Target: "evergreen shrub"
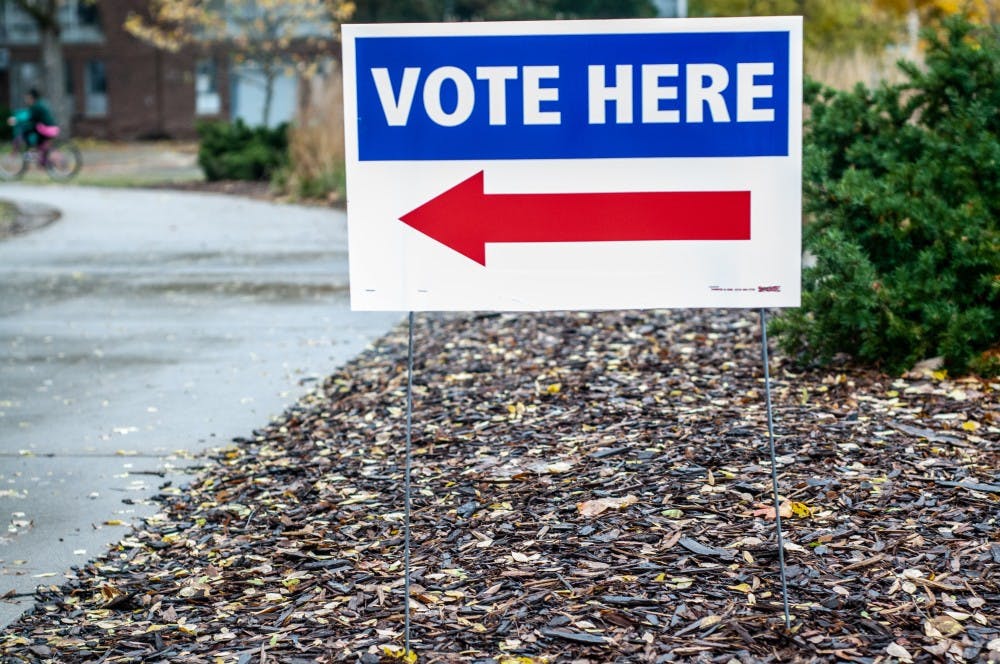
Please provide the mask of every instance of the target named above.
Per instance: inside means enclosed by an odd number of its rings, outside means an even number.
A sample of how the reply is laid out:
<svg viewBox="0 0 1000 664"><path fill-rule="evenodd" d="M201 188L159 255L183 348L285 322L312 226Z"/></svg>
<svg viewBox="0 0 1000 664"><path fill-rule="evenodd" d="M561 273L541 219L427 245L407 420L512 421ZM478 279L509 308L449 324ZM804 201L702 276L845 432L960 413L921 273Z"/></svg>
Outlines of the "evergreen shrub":
<svg viewBox="0 0 1000 664"><path fill-rule="evenodd" d="M804 270L802 308L785 311L771 326L784 350L807 362L827 362L840 352L897 374L923 359L941 355L949 371L1000 374L1000 234L1000 35L996 28L981 28L957 18L948 20L939 31L924 34L928 43L924 66L900 63L906 79L900 84L838 91L807 81L805 97L808 106L803 161L804 181L805 247L815 258L815 265Z"/></svg>
<svg viewBox="0 0 1000 664"><path fill-rule="evenodd" d="M227 180L269 180L273 173L287 164L288 152L287 124L282 124L274 128L247 126L241 119L231 123L214 121L199 123L197 127L200 142L198 156L198 162L208 181Z"/></svg>

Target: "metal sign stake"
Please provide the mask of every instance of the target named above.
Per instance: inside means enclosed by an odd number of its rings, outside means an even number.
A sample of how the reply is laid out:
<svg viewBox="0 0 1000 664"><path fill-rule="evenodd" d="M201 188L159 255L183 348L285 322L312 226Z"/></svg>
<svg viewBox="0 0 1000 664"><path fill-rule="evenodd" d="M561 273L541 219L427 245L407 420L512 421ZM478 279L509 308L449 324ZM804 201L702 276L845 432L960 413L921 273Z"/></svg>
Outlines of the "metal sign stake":
<svg viewBox="0 0 1000 664"><path fill-rule="evenodd" d="M404 497L404 635L405 649L404 656L408 662L411 651L410 607L411 563L410 555L411 539L411 479L412 457L412 421L413 401L414 331L414 312L410 311L408 317L408 348L407 371L406 412Z"/></svg>
<svg viewBox="0 0 1000 664"><path fill-rule="evenodd" d="M772 487L778 545L778 553L785 625L789 630L791 626L786 569L784 554L784 544L781 519L775 443L773 423L772 406L770 383L767 333L767 317L765 308L760 308L760 318L762 333L762 355L765 383L765 394L771 470Z"/></svg>

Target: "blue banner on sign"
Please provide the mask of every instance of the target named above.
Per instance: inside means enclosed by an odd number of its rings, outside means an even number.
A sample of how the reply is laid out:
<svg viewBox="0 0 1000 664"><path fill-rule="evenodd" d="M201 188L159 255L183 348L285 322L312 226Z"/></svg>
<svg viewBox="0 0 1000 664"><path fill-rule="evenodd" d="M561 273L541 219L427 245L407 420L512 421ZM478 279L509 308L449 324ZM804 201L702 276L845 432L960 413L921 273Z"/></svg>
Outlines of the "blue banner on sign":
<svg viewBox="0 0 1000 664"><path fill-rule="evenodd" d="M358 37L355 43L359 157L360 161L784 156L788 154L789 74L789 32L723 32L719 33L683 33L508 36Z"/></svg>

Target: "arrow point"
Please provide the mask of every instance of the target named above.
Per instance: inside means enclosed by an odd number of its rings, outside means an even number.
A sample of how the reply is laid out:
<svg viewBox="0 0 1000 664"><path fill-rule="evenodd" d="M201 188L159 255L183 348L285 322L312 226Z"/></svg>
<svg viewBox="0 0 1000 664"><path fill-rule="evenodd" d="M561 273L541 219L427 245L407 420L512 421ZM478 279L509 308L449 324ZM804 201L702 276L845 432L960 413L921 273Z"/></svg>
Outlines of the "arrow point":
<svg viewBox="0 0 1000 664"><path fill-rule="evenodd" d="M485 237L482 232L483 224L477 217L482 213L484 194L484 172L480 171L399 218L401 221L423 234L448 247L485 267Z"/></svg>

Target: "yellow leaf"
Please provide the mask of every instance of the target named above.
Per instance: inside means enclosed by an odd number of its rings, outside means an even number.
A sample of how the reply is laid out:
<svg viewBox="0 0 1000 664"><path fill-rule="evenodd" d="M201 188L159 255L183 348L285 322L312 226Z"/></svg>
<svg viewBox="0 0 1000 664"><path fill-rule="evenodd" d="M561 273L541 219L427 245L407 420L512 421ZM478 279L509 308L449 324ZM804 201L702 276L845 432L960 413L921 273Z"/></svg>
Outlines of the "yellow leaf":
<svg viewBox="0 0 1000 664"><path fill-rule="evenodd" d="M547 386L546 391L549 394L558 394L561 390L561 383L552 383Z"/></svg>
<svg viewBox="0 0 1000 664"><path fill-rule="evenodd" d="M969 432L975 431L980 427L979 423L969 420L971 421L965 421L961 426L962 429L966 431L971 431Z"/></svg>
<svg viewBox="0 0 1000 664"><path fill-rule="evenodd" d="M417 654L411 650L407 652L404 648L396 646L384 645L382 649L385 655L389 658L403 661L407 664L415 664L418 660Z"/></svg>
<svg viewBox="0 0 1000 664"><path fill-rule="evenodd" d="M751 591L751 586L744 582L745 583L740 583L736 585L731 586L727 586L727 588L735 591L747 593Z"/></svg>
<svg viewBox="0 0 1000 664"><path fill-rule="evenodd" d="M104 525L111 526L121 526L126 525L124 521L117 519L105 520Z"/></svg>
<svg viewBox="0 0 1000 664"><path fill-rule="evenodd" d="M530 657L524 656L518 656L514 657L506 657L500 660L500 664L535 664L536 660Z"/></svg>
<svg viewBox="0 0 1000 664"><path fill-rule="evenodd" d="M791 502L791 510L793 515L799 518L807 518L811 516L813 512L812 509L802 502ZM783 512L782 516L784 516Z"/></svg>
<svg viewBox="0 0 1000 664"><path fill-rule="evenodd" d="M938 381L942 381L946 379L948 375L947 370L938 370L932 372L932 377Z"/></svg>
<svg viewBox="0 0 1000 664"><path fill-rule="evenodd" d="M655 582L665 582L666 578L665 573L659 573L654 579Z"/></svg>

